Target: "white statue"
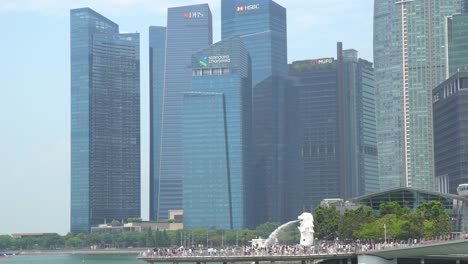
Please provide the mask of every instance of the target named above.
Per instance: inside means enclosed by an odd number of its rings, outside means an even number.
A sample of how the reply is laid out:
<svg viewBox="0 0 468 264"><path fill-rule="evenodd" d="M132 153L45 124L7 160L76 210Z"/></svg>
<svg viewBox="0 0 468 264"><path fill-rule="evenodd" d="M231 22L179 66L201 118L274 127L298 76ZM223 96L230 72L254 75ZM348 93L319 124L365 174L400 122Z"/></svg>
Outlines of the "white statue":
<svg viewBox="0 0 468 264"><path fill-rule="evenodd" d="M300 222L300 226L298 228L301 234L301 238L300 243L303 246L312 246L314 241L314 230L313 215L310 213L303 212L298 218Z"/></svg>

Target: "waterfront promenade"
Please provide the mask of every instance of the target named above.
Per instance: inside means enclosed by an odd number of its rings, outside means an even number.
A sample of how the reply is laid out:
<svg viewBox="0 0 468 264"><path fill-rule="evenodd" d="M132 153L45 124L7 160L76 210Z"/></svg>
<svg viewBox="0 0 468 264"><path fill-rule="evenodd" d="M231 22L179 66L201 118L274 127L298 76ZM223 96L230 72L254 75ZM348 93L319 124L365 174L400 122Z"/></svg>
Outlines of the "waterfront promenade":
<svg viewBox="0 0 468 264"><path fill-rule="evenodd" d="M268 261L269 262L295 262L306 263L318 260L338 260L344 263L356 263L356 259L361 263L367 263L358 260L366 259L367 261L372 258L372 263L397 263L396 258L414 258L419 259L439 257L447 258L464 259L468 259L468 240L433 240L407 241L410 243L399 243L395 242L370 244L372 243L329 243L325 242L315 247L287 246L261 247L251 247L247 246L240 248L210 249L194 249L181 247L172 249L149 249L145 252L141 252L138 259L151 263L156 263L167 262L178 263L182 262L189 263L198 263L217 262L228 263L245 262L256 263Z"/></svg>

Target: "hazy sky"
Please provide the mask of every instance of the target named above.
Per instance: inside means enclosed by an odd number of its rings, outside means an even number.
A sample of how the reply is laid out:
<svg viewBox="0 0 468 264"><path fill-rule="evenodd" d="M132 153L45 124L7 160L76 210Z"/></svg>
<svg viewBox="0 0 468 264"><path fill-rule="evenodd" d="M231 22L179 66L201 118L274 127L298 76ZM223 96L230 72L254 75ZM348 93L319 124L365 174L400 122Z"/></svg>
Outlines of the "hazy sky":
<svg viewBox="0 0 468 264"><path fill-rule="evenodd" d="M220 40L220 0L92 0L0 0L0 40L0 210L0 234L24 232L54 232L65 234L69 231L70 199L70 55L69 10L73 8L90 7L120 25L120 30L124 32L141 32L141 73L142 187L142 218L148 219L149 193L149 130L148 29L149 25L166 26L166 11L169 7L209 2L213 15L214 42ZM288 21L288 61L336 56L336 41L342 41L345 49L352 48L358 50L361 57L372 61L372 30L373 0L276 0L287 9Z"/></svg>

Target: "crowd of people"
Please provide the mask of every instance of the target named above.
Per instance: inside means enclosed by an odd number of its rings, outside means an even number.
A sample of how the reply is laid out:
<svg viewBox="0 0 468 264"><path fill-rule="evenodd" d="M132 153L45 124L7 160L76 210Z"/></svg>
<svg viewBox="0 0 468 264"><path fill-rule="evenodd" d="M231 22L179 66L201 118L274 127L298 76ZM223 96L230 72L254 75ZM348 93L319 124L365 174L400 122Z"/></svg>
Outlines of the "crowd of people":
<svg viewBox="0 0 468 264"><path fill-rule="evenodd" d="M183 257L206 256L290 256L316 254L338 254L355 253L396 248L402 248L426 244L428 240L418 240L417 239L404 241L383 241L371 242L349 241L325 241L317 243L315 246L307 247L299 245L287 245L261 246L257 245L237 247L215 248L191 247L186 247L182 246L177 248L152 248L140 254L141 257ZM438 239L437 242L443 242Z"/></svg>
<svg viewBox="0 0 468 264"><path fill-rule="evenodd" d="M140 254L143 257L182 257L205 256L287 256L311 254L353 253L359 251L366 251L374 249L377 245L354 243L332 242L323 242L316 246L308 247L297 245L278 245L265 247L259 246L245 246L237 248L236 247L216 248L206 248L184 247L183 246L176 248L152 248Z"/></svg>

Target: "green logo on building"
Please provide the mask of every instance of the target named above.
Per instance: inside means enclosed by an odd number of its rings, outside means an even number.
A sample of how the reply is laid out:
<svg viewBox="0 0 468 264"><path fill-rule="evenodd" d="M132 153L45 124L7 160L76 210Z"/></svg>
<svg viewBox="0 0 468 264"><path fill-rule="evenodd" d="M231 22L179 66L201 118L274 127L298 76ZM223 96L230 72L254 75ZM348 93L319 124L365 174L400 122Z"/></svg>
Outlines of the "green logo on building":
<svg viewBox="0 0 468 264"><path fill-rule="evenodd" d="M207 58L206 56L201 56L199 62L200 65L204 67L207 67L208 63Z"/></svg>

